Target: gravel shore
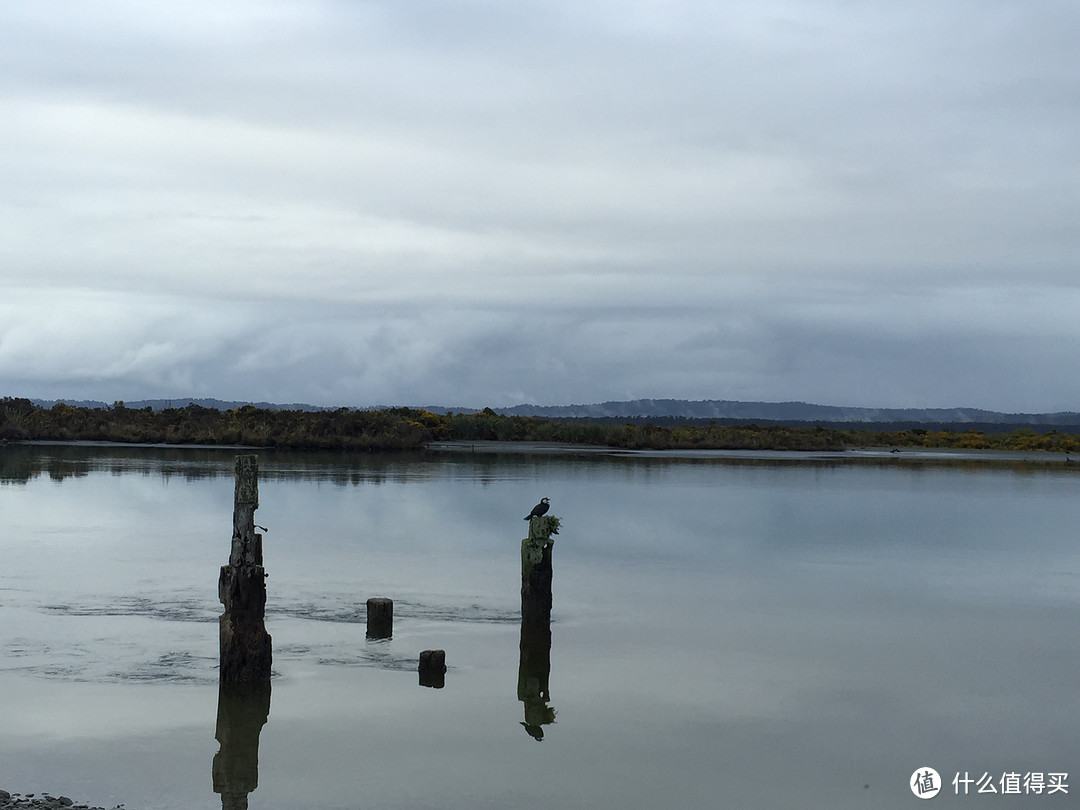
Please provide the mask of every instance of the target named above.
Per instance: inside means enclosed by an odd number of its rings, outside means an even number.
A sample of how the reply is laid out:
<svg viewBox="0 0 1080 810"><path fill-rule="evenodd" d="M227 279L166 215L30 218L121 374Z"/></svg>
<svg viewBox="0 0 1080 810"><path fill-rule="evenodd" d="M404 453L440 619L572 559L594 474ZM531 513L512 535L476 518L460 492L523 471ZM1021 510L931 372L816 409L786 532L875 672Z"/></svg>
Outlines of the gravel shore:
<svg viewBox="0 0 1080 810"><path fill-rule="evenodd" d="M78 803L65 796L55 797L47 793L37 794L28 794L10 793L0 789L0 810L107 810L104 808L92 807L84 803ZM118 805L111 810L124 810L123 805Z"/></svg>

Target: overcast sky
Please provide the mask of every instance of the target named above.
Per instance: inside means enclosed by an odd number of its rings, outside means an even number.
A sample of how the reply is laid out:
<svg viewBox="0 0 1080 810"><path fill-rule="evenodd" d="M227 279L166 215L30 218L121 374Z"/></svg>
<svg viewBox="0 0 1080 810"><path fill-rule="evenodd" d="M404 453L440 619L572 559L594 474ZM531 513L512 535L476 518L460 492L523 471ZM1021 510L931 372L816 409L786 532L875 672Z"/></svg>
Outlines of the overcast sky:
<svg viewBox="0 0 1080 810"><path fill-rule="evenodd" d="M712 0L513 0L429 2L402 0L9 0L0 9L0 395L116 399L189 396L334 405L433 404L464 406L583 403L646 397L782 401L893 407L969 406L1012 411L1080 410L1080 5L1070 0Z"/></svg>

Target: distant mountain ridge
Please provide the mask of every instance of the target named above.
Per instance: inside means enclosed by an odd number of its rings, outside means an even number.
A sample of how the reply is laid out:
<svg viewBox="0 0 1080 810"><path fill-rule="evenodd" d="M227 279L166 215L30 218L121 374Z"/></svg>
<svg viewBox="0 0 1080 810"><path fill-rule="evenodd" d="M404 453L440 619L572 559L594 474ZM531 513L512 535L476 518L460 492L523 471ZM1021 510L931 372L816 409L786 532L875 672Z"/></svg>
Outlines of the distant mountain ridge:
<svg viewBox="0 0 1080 810"><path fill-rule="evenodd" d="M728 420L791 423L852 424L917 424L985 426L993 425L1080 426L1080 412L1030 413L1006 413L974 408L873 408L820 405L802 402L753 402L717 400L637 399L631 400L557 406L527 404L491 409L499 414L540 417L554 419L599 419ZM219 410L235 409L248 405L273 410L300 410L307 411L336 410L338 406L320 406L300 403L280 404L265 402L226 401L212 398L174 398L131 401L124 403L127 408L182 408L191 404ZM90 400L53 400L31 399L35 404L48 408L58 402L85 408L110 408L110 403ZM437 413L475 413L476 407L417 406Z"/></svg>
<svg viewBox="0 0 1080 810"><path fill-rule="evenodd" d="M755 420L785 422L858 423L1004 424L1071 425L1080 424L1080 412L1065 412L1030 414L997 412L974 408L873 408L819 405L802 402L749 402L718 400L641 399L626 401L613 401L588 405L548 406L522 405L492 410L509 415L538 416L549 418L662 418Z"/></svg>
<svg viewBox="0 0 1080 810"><path fill-rule="evenodd" d="M183 408L192 404L202 407L220 410L232 410L251 405L257 408L272 410L297 410L306 411L335 410L335 408L296 403L286 404L278 404L266 402L226 401L213 398L193 398L179 397L168 399L153 399L124 401L124 406L133 409L141 409L149 407L155 410L163 410L169 408ZM62 399L50 400L30 398L29 401L42 407L49 408L61 402L74 407L93 409L110 409L113 405L104 401L88 400Z"/></svg>

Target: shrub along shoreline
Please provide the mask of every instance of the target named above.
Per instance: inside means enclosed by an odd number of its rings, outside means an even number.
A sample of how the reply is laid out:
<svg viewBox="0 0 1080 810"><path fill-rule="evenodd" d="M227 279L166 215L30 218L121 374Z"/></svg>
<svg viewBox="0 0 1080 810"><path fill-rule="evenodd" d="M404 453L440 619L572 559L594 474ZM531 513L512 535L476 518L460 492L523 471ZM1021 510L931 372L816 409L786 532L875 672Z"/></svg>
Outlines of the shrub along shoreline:
<svg viewBox="0 0 1080 810"><path fill-rule="evenodd" d="M656 424L628 421L551 420L537 417L503 416L489 409L469 414L438 414L408 407L377 410L338 409L321 411L275 410L247 406L223 411L192 404L182 408L128 409L120 401L110 408L82 408L59 403L47 409L24 399L6 397L0 400L0 441L87 441L244 446L297 450L322 449L352 451L416 450L437 441L522 441L564 443L631 449L682 449L836 451L857 447L941 448L1022 451L1080 452L1080 435L1022 428L1008 433L924 429L876 430L871 424L864 428L791 427L782 425Z"/></svg>
<svg viewBox="0 0 1080 810"><path fill-rule="evenodd" d="M77 803L65 796L54 797L47 793L37 795L33 793L26 794L12 793L0 789L0 810L104 810L104 808L90 806L84 803ZM123 805L118 805L112 810L123 810Z"/></svg>

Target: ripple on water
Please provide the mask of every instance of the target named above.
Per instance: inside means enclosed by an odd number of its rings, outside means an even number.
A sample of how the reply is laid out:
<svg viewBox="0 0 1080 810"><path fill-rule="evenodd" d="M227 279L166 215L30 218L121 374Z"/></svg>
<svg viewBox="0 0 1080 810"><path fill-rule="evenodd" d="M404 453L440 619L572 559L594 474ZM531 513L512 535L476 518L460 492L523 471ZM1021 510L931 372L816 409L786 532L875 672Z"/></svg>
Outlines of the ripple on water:
<svg viewBox="0 0 1080 810"><path fill-rule="evenodd" d="M475 603L467 605L438 604L403 600L394 600L394 619L418 619L428 621L473 624L478 623L515 624L521 621L519 610L486 606ZM276 604L267 608L268 617L275 615L322 622L365 624L367 615L366 602L344 599L328 599L321 601L299 601Z"/></svg>
<svg viewBox="0 0 1080 810"><path fill-rule="evenodd" d="M41 678L79 682L208 683L217 679L217 632L198 626L217 622L222 607L198 594L185 594L149 595L94 595L90 598L51 601L37 606L37 611L58 618L59 624L50 623L52 635L44 639L21 636L4 640L0 653L0 670L25 673ZM362 627L366 622L366 602L346 593L288 599L268 606L267 625L273 635L273 619L287 617L324 625L317 641L310 635L274 644L275 660L300 661L331 667L366 667L405 672L416 671L415 650L399 655L390 644L371 640L361 645L346 643L333 626L344 624ZM519 611L476 601L427 600L395 600L395 617L400 629L403 622L514 625L520 621ZM160 631L116 620L133 618L172 623L176 629ZM68 623L67 619L97 619L92 625Z"/></svg>
<svg viewBox="0 0 1080 810"><path fill-rule="evenodd" d="M176 622L216 622L221 609L205 599L187 598L159 598L146 596L117 595L104 597L94 602L65 602L44 604L42 608L45 612L65 616L137 616Z"/></svg>

